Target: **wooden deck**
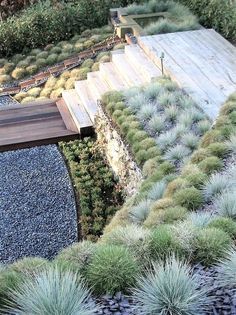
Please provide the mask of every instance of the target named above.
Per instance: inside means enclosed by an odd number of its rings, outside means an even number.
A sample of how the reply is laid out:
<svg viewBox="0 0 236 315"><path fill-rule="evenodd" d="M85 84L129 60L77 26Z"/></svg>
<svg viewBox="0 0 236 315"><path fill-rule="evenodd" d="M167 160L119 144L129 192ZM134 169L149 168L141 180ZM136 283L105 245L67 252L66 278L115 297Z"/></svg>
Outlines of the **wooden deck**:
<svg viewBox="0 0 236 315"><path fill-rule="evenodd" d="M160 55L164 51L164 72L179 84L186 92L192 96L199 106L201 106L211 119L215 119L221 106L232 92L236 92L236 48L214 30L204 30L190 31L141 37L137 40L145 52L157 66L161 67Z"/></svg>
<svg viewBox="0 0 236 315"><path fill-rule="evenodd" d="M67 108L63 102L56 103L52 101L40 103L34 103L27 105L19 105L0 109L0 151L4 151L18 149L40 145L56 143L63 140L63 141L72 140L79 136L79 132L73 121Z"/></svg>

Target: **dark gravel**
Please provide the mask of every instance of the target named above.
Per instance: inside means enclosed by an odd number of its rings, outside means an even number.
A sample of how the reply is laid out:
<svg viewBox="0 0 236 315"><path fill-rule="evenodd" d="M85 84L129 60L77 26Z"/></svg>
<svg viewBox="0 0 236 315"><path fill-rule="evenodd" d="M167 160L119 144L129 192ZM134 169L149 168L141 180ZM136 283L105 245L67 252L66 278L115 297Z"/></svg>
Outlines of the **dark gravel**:
<svg viewBox="0 0 236 315"><path fill-rule="evenodd" d="M133 311L132 310L132 299L123 295L121 292L119 292L112 296L110 295L105 295L96 300L97 304L101 305L100 306L100 311L96 312L96 314L101 315L138 315Z"/></svg>
<svg viewBox="0 0 236 315"><path fill-rule="evenodd" d="M73 242L77 240L77 217L76 208L73 190L65 163L55 144L49 146L45 146L8 152L0 153L0 167L1 171L0 182L0 262L9 263L24 256L39 256L47 258L52 258L61 249L69 245Z"/></svg>
<svg viewBox="0 0 236 315"><path fill-rule="evenodd" d="M3 106L10 106L19 104L17 101L12 98L8 96L0 96L0 109L2 105Z"/></svg>
<svg viewBox="0 0 236 315"><path fill-rule="evenodd" d="M209 296L212 302L210 303L208 312L205 313L205 315L236 315L236 290L232 288L228 287L224 288L220 287L217 278L217 272L214 267L206 268L201 265L194 266L194 271L200 278L201 285L208 285L211 290Z"/></svg>

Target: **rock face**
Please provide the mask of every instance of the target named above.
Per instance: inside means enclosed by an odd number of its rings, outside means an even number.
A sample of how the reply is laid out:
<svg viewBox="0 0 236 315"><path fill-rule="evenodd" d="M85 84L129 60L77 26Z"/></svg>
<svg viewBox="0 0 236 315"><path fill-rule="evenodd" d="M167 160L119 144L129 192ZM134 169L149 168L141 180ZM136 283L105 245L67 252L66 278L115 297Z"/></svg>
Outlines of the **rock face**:
<svg viewBox="0 0 236 315"><path fill-rule="evenodd" d="M115 174L119 179L119 181L127 195L129 196L136 192L142 180L142 176L141 171L137 165L133 160L128 150L127 145L123 142L121 137L112 124L111 120L107 116L99 105L99 113L97 117L96 116L95 127L98 141L109 163Z"/></svg>

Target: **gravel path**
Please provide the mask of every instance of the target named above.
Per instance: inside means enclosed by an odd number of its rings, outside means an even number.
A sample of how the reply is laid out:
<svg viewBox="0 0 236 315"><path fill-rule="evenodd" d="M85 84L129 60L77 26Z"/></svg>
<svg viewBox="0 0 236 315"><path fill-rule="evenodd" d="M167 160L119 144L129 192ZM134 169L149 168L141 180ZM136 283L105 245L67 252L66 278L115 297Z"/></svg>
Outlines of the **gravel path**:
<svg viewBox="0 0 236 315"><path fill-rule="evenodd" d="M55 145L51 145L9 152L0 153L0 167L1 171L0 182L0 262L8 263L24 256L39 256L47 258L51 258L62 248L69 245L77 239L77 219L76 208L73 191L68 173L63 158Z"/></svg>

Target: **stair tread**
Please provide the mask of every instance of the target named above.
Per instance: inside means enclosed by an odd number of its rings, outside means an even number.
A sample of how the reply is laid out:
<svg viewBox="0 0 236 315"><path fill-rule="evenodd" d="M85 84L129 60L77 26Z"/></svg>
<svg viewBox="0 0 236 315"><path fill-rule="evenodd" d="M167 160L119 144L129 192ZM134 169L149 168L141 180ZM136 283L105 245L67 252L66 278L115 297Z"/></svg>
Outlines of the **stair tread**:
<svg viewBox="0 0 236 315"><path fill-rule="evenodd" d="M88 73L87 78L88 83L87 83L92 95L94 96L94 98L96 101L101 99L101 96L105 93L110 90L109 86L108 85L105 81L101 80L99 71L94 72Z"/></svg>
<svg viewBox="0 0 236 315"><path fill-rule="evenodd" d="M79 130L83 128L91 127L94 125L93 124L86 110L82 104L81 103L78 95L76 91L74 89L72 90L66 90L62 92L62 95L65 102L75 122L75 123Z"/></svg>
<svg viewBox="0 0 236 315"><path fill-rule="evenodd" d="M122 76L126 82L129 86L140 85L141 85L146 82L145 81L143 77L137 72L135 70L129 61L126 55L124 53L122 54L112 54L112 60L117 70Z"/></svg>
<svg viewBox="0 0 236 315"><path fill-rule="evenodd" d="M117 72L115 67L113 63L109 62L108 63L104 63L100 64L100 75L101 79L104 79L111 88L112 89L119 90L123 90L127 88L127 86L123 80L122 79L119 73Z"/></svg>
<svg viewBox="0 0 236 315"><path fill-rule="evenodd" d="M78 95L80 99L83 104L89 115L91 120L94 121L94 117L96 116L98 109L98 107L94 98L88 87L88 81L86 80L82 80L80 81L76 81L75 84L75 88Z"/></svg>
<svg viewBox="0 0 236 315"><path fill-rule="evenodd" d="M138 67L140 67L139 70L143 71L151 78L157 77L161 76L161 70L150 60L139 46L134 44L135 45L127 45L125 48L125 52L131 63L132 63Z"/></svg>

